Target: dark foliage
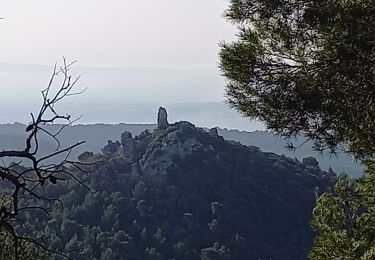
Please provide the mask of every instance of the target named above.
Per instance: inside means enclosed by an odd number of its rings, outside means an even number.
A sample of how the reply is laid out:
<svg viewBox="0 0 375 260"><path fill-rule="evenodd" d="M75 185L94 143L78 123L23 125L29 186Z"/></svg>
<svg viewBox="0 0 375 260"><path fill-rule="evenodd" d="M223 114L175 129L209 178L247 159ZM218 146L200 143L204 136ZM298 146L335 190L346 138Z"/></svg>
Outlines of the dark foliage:
<svg viewBox="0 0 375 260"><path fill-rule="evenodd" d="M367 167L364 177L357 180L352 180L343 175L334 188L320 197L314 210L313 226L318 235L310 255L310 259L374 259L374 196L375 108L375 30L375 5L373 0L344 1L338 0L318 1L314 0L290 1L258 0L254 1L232 0L227 15L229 19L240 26L239 40L234 43L222 45L221 58L221 66L225 75L229 80L227 91L230 103L245 115L262 119L273 132L286 136L301 134L315 143L317 149L321 150L328 149L333 152L340 148L364 162Z"/></svg>
<svg viewBox="0 0 375 260"><path fill-rule="evenodd" d="M73 259L258 259L305 259L312 244L314 235L309 225L312 215L316 189L324 190L333 183L335 176L319 170L314 159L306 159L304 163L271 153L263 153L256 147L247 147L235 142L226 141L214 131L207 132L196 128L188 122L179 122L164 130L147 131L133 138L129 133L124 134L118 149L106 155L86 153L80 157L83 162L98 162L84 168L89 174L80 177L96 192L92 193L72 180L47 185L45 192L62 200L65 208L55 207L48 217L42 212L24 216L32 230L45 236L45 240L54 250L67 253ZM49 259L61 259L58 255Z"/></svg>
<svg viewBox="0 0 375 260"><path fill-rule="evenodd" d="M261 0L232 0L227 15L228 19L240 27L239 38L237 42L222 45L221 58L221 67L229 82L227 89L229 102L246 116L259 119L265 122L268 128L279 134L289 136L301 133L314 141L317 149L330 149L334 151L339 143L344 143L345 149L361 159L371 158L375 151L374 127L375 117L375 85L375 50L375 6L372 0L347 1L333 0L322 1L310 0L295 1Z"/></svg>

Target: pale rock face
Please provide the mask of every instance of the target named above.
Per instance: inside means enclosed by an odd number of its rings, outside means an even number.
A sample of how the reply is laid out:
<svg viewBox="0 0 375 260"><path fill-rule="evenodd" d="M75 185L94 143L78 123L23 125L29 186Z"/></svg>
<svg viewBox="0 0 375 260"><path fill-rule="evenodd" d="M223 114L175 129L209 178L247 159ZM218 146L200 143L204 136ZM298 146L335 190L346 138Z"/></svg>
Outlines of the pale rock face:
<svg viewBox="0 0 375 260"><path fill-rule="evenodd" d="M167 118L167 112L165 108L161 107L160 106L158 113L157 124L157 128L161 130L168 128L169 124Z"/></svg>
<svg viewBox="0 0 375 260"><path fill-rule="evenodd" d="M172 125L171 127L155 136L158 136L148 145L148 150L140 161L140 166L144 173L155 175L163 176L167 174L170 167L174 166L177 158L182 160L197 151L205 151L214 152L215 150L211 144L203 144L198 136L195 127L192 123L182 121Z"/></svg>
<svg viewBox="0 0 375 260"><path fill-rule="evenodd" d="M160 145L158 149L155 149L142 160L141 163L144 172L149 174L156 175L163 175L167 174L168 168L174 164L174 163L172 158L177 157L183 159L187 156L191 154L195 151L203 148L203 145L199 141L194 138L188 138L182 141L176 136L176 132L170 132L166 137Z"/></svg>

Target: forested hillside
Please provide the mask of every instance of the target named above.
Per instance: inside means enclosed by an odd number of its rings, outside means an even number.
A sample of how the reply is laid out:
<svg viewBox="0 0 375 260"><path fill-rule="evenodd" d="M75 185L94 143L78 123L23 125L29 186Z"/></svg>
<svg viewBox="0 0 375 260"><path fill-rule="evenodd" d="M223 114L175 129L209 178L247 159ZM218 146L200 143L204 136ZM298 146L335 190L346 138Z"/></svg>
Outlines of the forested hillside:
<svg viewBox="0 0 375 260"><path fill-rule="evenodd" d="M265 153L255 146L244 146L236 142L227 141L217 133L216 129L206 130L198 128L187 122L179 122L150 132L146 131L134 137L128 132L123 132L119 141L109 141L100 154L85 152L79 156L81 163L92 165L82 166L87 174L74 173L91 188L91 192L76 181L71 179L47 185L44 190L46 195L60 199L65 207L54 206L50 215L37 210L25 215L29 228L36 236L42 235L46 243L56 251L67 253L72 259L282 259L305 259L312 244L314 234L310 226L316 192L321 192L334 183L335 175L320 170L315 158L305 158L302 162L272 153ZM48 259L60 259L55 256Z"/></svg>

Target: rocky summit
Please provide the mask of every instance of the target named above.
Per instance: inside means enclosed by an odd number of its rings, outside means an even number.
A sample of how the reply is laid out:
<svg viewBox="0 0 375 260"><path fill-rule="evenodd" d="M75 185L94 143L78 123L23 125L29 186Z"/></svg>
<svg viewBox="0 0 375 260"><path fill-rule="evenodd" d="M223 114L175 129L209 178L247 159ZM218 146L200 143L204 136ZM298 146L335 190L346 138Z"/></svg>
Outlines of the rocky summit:
<svg viewBox="0 0 375 260"><path fill-rule="evenodd" d="M163 124L152 132L146 131L134 137L128 132L122 133L120 141L109 141L100 154L84 153L80 158L85 162L98 162L86 169L91 173L82 177L84 182L90 183L97 192L95 196L87 193L78 195L87 199L75 202L70 216L79 228L76 232L78 241L85 242L84 229L100 226L101 221L106 218L110 206L113 217L106 234L115 234L120 231L126 234L126 243L130 247L121 253L127 259L299 259L306 259L314 237L310 224L316 194L324 191L334 183L335 174L321 171L316 160L310 157L300 161L271 153L265 153L255 146L244 146L237 142L227 141L217 133L216 129L207 130L199 128L188 122L178 122L171 124ZM114 254L121 249L108 242L102 246L110 248ZM95 253L81 252L81 256L99 257ZM108 201L108 196L116 198L120 195L121 200ZM98 246L94 240L89 243L92 247ZM95 200L86 206L89 197ZM90 211L93 202L97 211ZM80 255L71 255L74 259Z"/></svg>

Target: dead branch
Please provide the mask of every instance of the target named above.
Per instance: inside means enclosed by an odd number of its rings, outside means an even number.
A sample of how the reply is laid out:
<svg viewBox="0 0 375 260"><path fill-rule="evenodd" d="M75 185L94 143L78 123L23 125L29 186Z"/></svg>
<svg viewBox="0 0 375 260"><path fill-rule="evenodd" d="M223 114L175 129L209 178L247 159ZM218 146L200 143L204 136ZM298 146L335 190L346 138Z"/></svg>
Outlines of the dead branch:
<svg viewBox="0 0 375 260"><path fill-rule="evenodd" d="M0 159L3 163L0 167L0 181L5 182L12 187L12 193L5 196L6 204L0 207L0 231L4 231L13 236L15 249L15 259L18 260L17 248L20 240L25 240L34 243L38 247L48 252L58 254L66 257L66 255L51 250L37 239L30 237L23 237L18 235L15 227L12 223L20 219L16 217L20 211L29 210L42 210L48 212L47 208L31 205L20 207L20 198L27 197L39 200L50 202L58 200L45 197L38 193L37 188L39 188L48 182L54 184L64 179L55 175L62 174L67 175L75 180L85 187L88 188L80 179L71 172L72 167L78 168L83 171L74 161L69 160L69 156L72 150L78 146L83 144L84 141L78 142L67 147L61 149L61 144L58 138L59 134L67 127L80 118L72 120L70 115L65 115L58 112L55 106L65 98L83 93L85 89L81 91L73 92L75 86L80 77L73 78L70 73L71 66L76 62L67 63L64 57L62 67L55 64L52 75L46 88L41 92L43 101L40 109L37 114L31 114L31 122L26 129L27 135L24 150L6 150L0 151ZM42 157L38 158L39 144L39 136L40 132L46 134L56 142L56 150ZM55 132L45 129L46 124L63 123L61 127ZM58 163L52 163L46 164L47 161L63 154L66 156ZM20 162L10 165L6 165L2 159L8 157ZM23 161L30 162L31 167L26 168L21 166ZM62 80L60 85L56 88L55 82L57 77Z"/></svg>

